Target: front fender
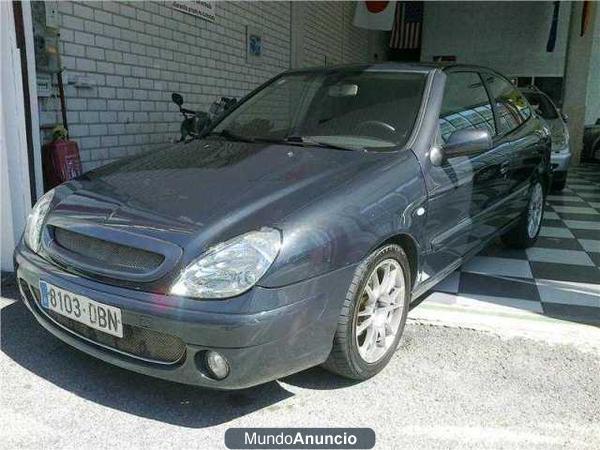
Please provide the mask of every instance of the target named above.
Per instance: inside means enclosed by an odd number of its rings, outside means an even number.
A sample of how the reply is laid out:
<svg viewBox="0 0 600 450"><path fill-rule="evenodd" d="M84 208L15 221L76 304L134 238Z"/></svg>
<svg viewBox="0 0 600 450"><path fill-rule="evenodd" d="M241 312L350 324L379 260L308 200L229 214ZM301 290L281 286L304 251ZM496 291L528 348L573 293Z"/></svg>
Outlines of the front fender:
<svg viewBox="0 0 600 450"><path fill-rule="evenodd" d="M341 185L318 201L294 213L277 225L283 232L282 249L273 266L259 284L264 287L279 287L313 277L357 263L384 241L399 234L407 234L420 241L425 218L425 214L418 215L417 211L426 201L425 186L417 159L411 151L403 150L389 155L383 162L360 176Z"/></svg>

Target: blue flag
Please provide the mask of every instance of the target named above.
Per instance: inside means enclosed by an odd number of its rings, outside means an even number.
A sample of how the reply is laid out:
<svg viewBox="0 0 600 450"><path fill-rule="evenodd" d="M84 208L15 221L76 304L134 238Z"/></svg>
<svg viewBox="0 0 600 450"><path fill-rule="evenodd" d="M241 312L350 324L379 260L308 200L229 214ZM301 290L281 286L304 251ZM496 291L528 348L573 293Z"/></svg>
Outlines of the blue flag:
<svg viewBox="0 0 600 450"><path fill-rule="evenodd" d="M557 35L558 16L559 16L560 1L554 1L554 7L552 21L549 35L546 48L546 52L553 52L555 47Z"/></svg>

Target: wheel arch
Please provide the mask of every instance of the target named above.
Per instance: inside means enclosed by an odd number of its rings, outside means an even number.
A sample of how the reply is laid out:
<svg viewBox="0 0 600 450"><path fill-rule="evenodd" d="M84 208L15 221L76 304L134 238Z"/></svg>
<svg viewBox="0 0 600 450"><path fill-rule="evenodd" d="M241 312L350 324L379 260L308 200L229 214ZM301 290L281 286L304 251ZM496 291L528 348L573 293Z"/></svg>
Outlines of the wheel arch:
<svg viewBox="0 0 600 450"><path fill-rule="evenodd" d="M404 251L407 257L409 263L411 274L411 289L414 287L418 273L419 257L419 247L415 238L406 232L401 232L388 238L379 244L376 248L380 248L386 245L393 244L399 245Z"/></svg>
<svg viewBox="0 0 600 450"><path fill-rule="evenodd" d="M545 171L540 174L536 176L531 180L532 184L538 179L540 180L544 191L544 194L547 195L551 190L552 181L553 177L552 176L552 172Z"/></svg>
<svg viewBox="0 0 600 450"><path fill-rule="evenodd" d="M534 184L536 180L540 180L545 194L551 191L551 186L553 175L553 171L550 166L546 166L541 163L537 168L532 174L529 180L530 185Z"/></svg>

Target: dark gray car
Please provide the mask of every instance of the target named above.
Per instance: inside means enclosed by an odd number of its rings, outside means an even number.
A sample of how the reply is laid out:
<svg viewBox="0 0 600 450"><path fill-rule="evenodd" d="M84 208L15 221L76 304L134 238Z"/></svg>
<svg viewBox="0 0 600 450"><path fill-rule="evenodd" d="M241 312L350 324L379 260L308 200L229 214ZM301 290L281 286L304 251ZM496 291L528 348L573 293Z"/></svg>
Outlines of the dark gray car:
<svg viewBox="0 0 600 450"><path fill-rule="evenodd" d="M339 374L359 380L375 375L389 362L401 336L410 302L418 298L499 234L510 245L524 247L533 244L539 232L550 171L550 132L515 87L498 73L481 67L386 64L294 71L281 74L249 95L203 136L168 148L125 159L88 173L47 193L35 206L15 256L19 284L28 309L49 332L78 349L116 365L160 378L224 389L240 388L265 382L320 364Z"/></svg>

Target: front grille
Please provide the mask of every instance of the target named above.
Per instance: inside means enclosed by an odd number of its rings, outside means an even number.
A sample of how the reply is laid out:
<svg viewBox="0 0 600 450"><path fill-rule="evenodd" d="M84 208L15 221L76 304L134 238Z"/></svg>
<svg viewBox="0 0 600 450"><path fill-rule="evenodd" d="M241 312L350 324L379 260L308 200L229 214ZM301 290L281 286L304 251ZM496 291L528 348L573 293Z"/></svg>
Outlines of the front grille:
<svg viewBox="0 0 600 450"><path fill-rule="evenodd" d="M163 262L165 258L160 254L107 241L75 232L59 227L54 227L54 240L58 246L63 248L79 256L82 256L96 262L100 266L106 265L123 269L130 272L145 273L150 272L158 268Z"/></svg>
<svg viewBox="0 0 600 450"><path fill-rule="evenodd" d="M42 307L40 303L40 293L39 289L19 280L22 290L30 302L34 303L41 312L49 317L55 322L79 336L96 343L136 358L140 358L152 362L157 362L165 364L173 364L179 362L185 355L185 345L180 338L133 325L123 324L123 338L119 338L94 329Z"/></svg>

